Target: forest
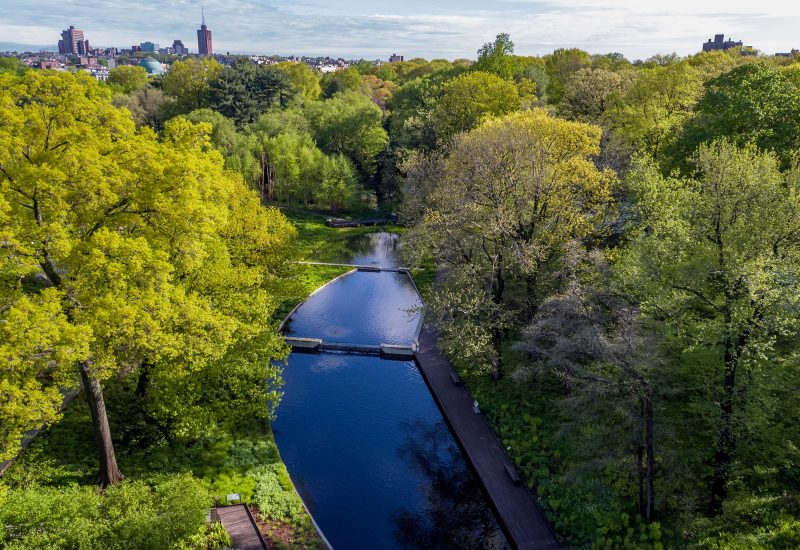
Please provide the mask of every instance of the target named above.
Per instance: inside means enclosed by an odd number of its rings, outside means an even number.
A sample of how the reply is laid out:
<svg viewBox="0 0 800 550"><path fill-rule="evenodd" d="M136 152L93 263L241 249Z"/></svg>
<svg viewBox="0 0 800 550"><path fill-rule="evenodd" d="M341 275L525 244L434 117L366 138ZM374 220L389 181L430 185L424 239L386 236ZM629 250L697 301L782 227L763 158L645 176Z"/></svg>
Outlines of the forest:
<svg viewBox="0 0 800 550"><path fill-rule="evenodd" d="M227 67L210 58L186 58L155 79L133 65L114 68L105 84L84 75L0 65L0 453L0 461L17 457L30 430L47 428L0 479L0 545L12 548L172 547L222 548L226 537L203 519L207 509L234 485L245 487L267 522L290 525L297 548L317 544L269 433L269 419L281 397L281 362L289 353L276 328L293 303L339 272L296 265L321 242L333 247L339 236L318 221L328 215L399 214L404 260L419 273L429 320L441 330L440 346L456 366L567 548L795 548L800 546L800 122L800 60L728 51L630 61L619 54L593 55L578 49L560 49L543 56L516 55L511 36L502 33L477 51L477 60L414 60L377 65L366 61L323 75L300 63L254 64L246 57ZM177 517L169 499L186 503Z"/></svg>

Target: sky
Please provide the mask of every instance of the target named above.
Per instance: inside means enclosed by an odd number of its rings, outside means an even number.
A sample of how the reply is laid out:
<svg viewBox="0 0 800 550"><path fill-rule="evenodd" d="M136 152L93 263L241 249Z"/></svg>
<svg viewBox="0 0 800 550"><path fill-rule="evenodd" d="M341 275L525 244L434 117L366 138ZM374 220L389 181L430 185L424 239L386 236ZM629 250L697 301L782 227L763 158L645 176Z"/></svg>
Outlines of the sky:
<svg viewBox="0 0 800 550"><path fill-rule="evenodd" d="M408 58L475 58L477 49L500 32L510 33L518 55L542 55L560 47L578 47L593 53L621 52L630 59L644 59L658 53L687 55L699 51L702 42L720 32L770 54L800 47L800 0L393 0L300 0L282 3L271 0L211 0L132 3L113 0L0 0L0 50L21 45L56 47L61 30L72 24L84 31L92 46L128 47L148 40L166 47L179 38L193 51L197 49L196 33L203 9L213 36L214 52L290 55L329 55L333 57L383 59L395 52Z"/></svg>

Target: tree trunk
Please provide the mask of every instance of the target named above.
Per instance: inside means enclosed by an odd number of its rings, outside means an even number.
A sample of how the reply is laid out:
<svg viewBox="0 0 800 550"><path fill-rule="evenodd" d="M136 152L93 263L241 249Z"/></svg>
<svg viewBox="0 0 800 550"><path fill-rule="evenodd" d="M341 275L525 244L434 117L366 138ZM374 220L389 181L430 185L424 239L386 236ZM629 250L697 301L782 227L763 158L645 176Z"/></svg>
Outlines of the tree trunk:
<svg viewBox="0 0 800 550"><path fill-rule="evenodd" d="M495 357L493 363L492 379L495 381L499 381L503 378L502 357L502 342L503 338L501 329L495 327L492 330L492 343Z"/></svg>
<svg viewBox="0 0 800 550"><path fill-rule="evenodd" d="M91 374L89 361L83 361L78 365L85 394L92 418L100 462L100 470L98 476L98 483L101 489L122 481L124 477L119 470L117 464L100 381Z"/></svg>

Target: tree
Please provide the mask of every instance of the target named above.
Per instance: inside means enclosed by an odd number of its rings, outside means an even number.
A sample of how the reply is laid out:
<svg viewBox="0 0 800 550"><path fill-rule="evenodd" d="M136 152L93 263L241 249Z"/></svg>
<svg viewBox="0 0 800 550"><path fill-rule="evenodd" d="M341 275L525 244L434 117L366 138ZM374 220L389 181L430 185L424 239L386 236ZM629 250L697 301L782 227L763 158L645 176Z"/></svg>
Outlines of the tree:
<svg viewBox="0 0 800 550"><path fill-rule="evenodd" d="M143 67L135 66L127 66L123 65L110 70L107 82L111 87L113 91L125 94L129 94L144 87L147 83L147 71Z"/></svg>
<svg viewBox="0 0 800 550"><path fill-rule="evenodd" d="M545 57L545 68L549 77L549 83L547 89L547 94L552 102L557 103L561 101L562 95L567 84L574 74L582 69L591 67L591 56L586 52L576 48L570 49L557 49L551 54Z"/></svg>
<svg viewBox="0 0 800 550"><path fill-rule="evenodd" d="M348 68L344 69L339 69L331 73L323 74L320 84L322 88L323 94L326 99L331 98L338 93L349 92L361 92L366 93L366 89L362 80L361 74L354 68Z"/></svg>
<svg viewBox="0 0 800 550"><path fill-rule="evenodd" d="M760 63L751 63L739 67L708 82L704 96L695 108L696 117L688 123L675 152L677 160L690 156L699 144L723 138L729 139L740 145L754 143L763 150L775 153L781 161L782 168L789 167L796 150L800 147L800 89L781 72Z"/></svg>
<svg viewBox="0 0 800 550"><path fill-rule="evenodd" d="M514 45L508 33L502 33L497 35L493 43L485 43L478 51L478 59L474 66L475 70L494 74L504 79L509 80L514 78L518 71L518 64L514 55Z"/></svg>
<svg viewBox="0 0 800 550"><path fill-rule="evenodd" d="M457 134L474 128L485 118L504 115L520 109L519 93L515 84L490 73L480 72L471 72L452 79L444 84L441 96L436 103L432 116L432 122L437 139L441 143L445 143Z"/></svg>
<svg viewBox="0 0 800 550"><path fill-rule="evenodd" d="M339 93L331 99L309 105L305 112L317 143L322 150L329 154L343 154L351 160L365 179L375 172L377 155L385 148L388 142L388 136L382 125L382 113L379 107L367 96L358 92Z"/></svg>
<svg viewBox="0 0 800 550"><path fill-rule="evenodd" d="M576 253L568 259L564 274L567 289L543 301L531 323L523 331L521 339L514 347L532 358L535 364L555 374L565 386L572 407L583 408L591 401L605 401L604 410L624 409L632 422L611 428L625 431L622 445L616 437L605 451L613 456L632 452L638 479L638 509L641 516L649 521L653 519L655 508L655 414L654 403L658 397L658 388L653 379L653 372L658 364L659 336L653 324L643 317L638 309L613 289L609 267L597 250L582 257L580 246L575 246ZM597 447L592 453L597 457Z"/></svg>
<svg viewBox="0 0 800 550"><path fill-rule="evenodd" d="M664 158L665 150L682 126L691 115L694 107L702 94L702 80L697 70L685 63L678 63L663 67L639 70L633 83L627 91L620 96L614 96L606 112L606 119L618 147L626 148L632 152L641 152L660 160Z"/></svg>
<svg viewBox="0 0 800 550"><path fill-rule="evenodd" d="M320 79L318 73L312 69L306 63L298 62L282 62L275 66L286 73L294 89L298 92L299 96L304 104L313 101L320 99L322 92L320 85Z"/></svg>
<svg viewBox="0 0 800 550"><path fill-rule="evenodd" d="M365 85L370 91L370 95L374 103L380 107L383 112L388 112L387 104L391 99L398 88L398 85L393 82L382 80L378 77L373 75L368 75L363 77L363 81Z"/></svg>
<svg viewBox="0 0 800 550"><path fill-rule="evenodd" d="M442 325L445 349L481 369L488 369L497 377L502 376L501 359L502 331L511 324L530 317L551 286L566 244L573 239L585 237L599 230L611 200L610 195L614 179L611 173L598 171L590 159L599 152L600 129L589 125L555 119L538 109L491 120L455 141L449 158L433 164L422 161L433 176L410 169L419 185L406 193L426 192L414 202L422 211L410 212L410 218L419 220L407 237L410 259L416 263L432 258L450 267L444 285L431 299L431 312ZM522 304L507 297L521 290L523 294Z"/></svg>
<svg viewBox="0 0 800 550"><path fill-rule="evenodd" d="M229 67L225 67L220 73L218 79L211 84L208 93L210 107L236 122L240 127L255 120L263 113L273 107L286 107L295 100L297 92L287 72L273 66L255 66L248 60L242 60Z"/></svg>
<svg viewBox="0 0 800 550"><path fill-rule="evenodd" d="M185 114L197 109L208 107L208 94L212 82L216 81L224 67L213 58L192 58L182 61L175 61L172 65L169 72L164 76L162 88L165 94L176 99L175 109L177 114Z"/></svg>
<svg viewBox="0 0 800 550"><path fill-rule="evenodd" d="M130 112L133 119L138 128L144 125L150 126L155 131L162 131L166 120L174 110L175 100L165 94L159 89L146 86L135 91L129 95L117 94L113 97L112 102L115 106L127 108Z"/></svg>
<svg viewBox="0 0 800 550"><path fill-rule="evenodd" d="M603 115L613 94L622 94L630 84L633 78L633 74L629 72L624 73L601 69L581 69L570 79L565 88L559 108L559 113L569 119L587 122L598 123Z"/></svg>
<svg viewBox="0 0 800 550"><path fill-rule="evenodd" d="M268 228L244 219L247 212L257 209L258 199L249 195L240 179L223 170L221 155L209 147L208 126L195 126L182 119L168 122L161 140L146 126L137 131L127 112L112 106L106 92L89 76L80 74L37 72L18 78L0 77L0 99L5 123L0 130L0 203L10 207L0 232L12 234L10 254L38 279L45 290L25 289L31 303L48 298L42 307L58 308L47 315L51 328L68 323L71 332L86 338L86 353L75 343L66 359L74 358L92 417L100 461L99 485L113 484L121 479L108 421L102 383L109 378L137 372L146 382L151 372L190 364L196 371L212 364L236 346L245 346L271 332L270 317L274 305L267 290L268 273L281 269L261 262L283 262L279 255L261 253L263 247L281 250L292 234L287 225ZM280 342L264 346L272 357L283 357L286 349Z"/></svg>
<svg viewBox="0 0 800 550"><path fill-rule="evenodd" d="M800 267L800 189L796 171L784 178L772 153L760 153L751 145L739 148L727 141L700 146L695 158L696 174L688 179L663 178L650 160L638 159L627 181L635 199L635 220L631 228L631 243L618 265L630 293L638 299L644 312L664 321L687 346L705 348L721 383L714 399L719 405L718 432L714 446L710 489L711 511L718 513L728 495L728 487L749 392L776 357L776 346L797 332L793 318L800 299L796 276Z"/></svg>

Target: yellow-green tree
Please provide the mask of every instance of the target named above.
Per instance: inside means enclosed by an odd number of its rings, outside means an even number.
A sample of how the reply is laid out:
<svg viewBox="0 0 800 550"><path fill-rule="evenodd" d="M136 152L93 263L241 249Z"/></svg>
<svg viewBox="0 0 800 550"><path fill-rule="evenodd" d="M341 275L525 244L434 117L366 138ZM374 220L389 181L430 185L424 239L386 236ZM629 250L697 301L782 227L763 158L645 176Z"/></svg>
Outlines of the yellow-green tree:
<svg viewBox="0 0 800 550"><path fill-rule="evenodd" d="M223 67L214 58L193 58L183 61L176 61L172 66L169 72L164 76L163 85L164 93L176 99L175 111L180 114L188 113L194 110L208 107L208 95L212 82L217 80Z"/></svg>
<svg viewBox="0 0 800 550"><path fill-rule="evenodd" d="M135 66L120 66L110 70L107 83L111 86L112 90L125 94L129 94L143 87L147 84L147 72L143 67Z"/></svg>
<svg viewBox="0 0 800 550"><path fill-rule="evenodd" d="M276 66L287 74L291 82L299 93L303 103L319 100L322 93L320 82L320 76L305 63L287 62L278 63Z"/></svg>
<svg viewBox="0 0 800 550"><path fill-rule="evenodd" d="M746 412L749 399L762 383L785 374L776 371L782 357L789 357L797 348L796 314L800 299L797 275L800 271L800 179L796 170L781 175L775 155L759 152L753 144L740 148L730 142L724 141L701 145L694 159L697 170L693 177L682 179L664 178L651 160L638 159L627 180L635 200L629 244L617 266L621 280L642 305L643 310L667 324L684 349L708 350L709 365L715 372L714 380L718 384L712 400L718 404L718 426L714 440L708 442L711 466L709 494L712 512L719 513L728 495L741 439L748 436Z"/></svg>
<svg viewBox="0 0 800 550"><path fill-rule="evenodd" d="M283 356L283 346L268 337L271 308L268 285L281 275L282 254L293 231L280 216L261 214L257 199L238 177L224 171L221 155L210 147L209 126L197 126L181 119L168 123L160 141L147 126L137 130L128 111L112 107L107 92L88 76L36 71L18 78L0 76L0 102L4 123L0 128L0 204L8 205L0 226L0 233L8 234L5 263L20 274L4 277L2 314L7 317L13 356L34 377L43 377L37 366L78 366L72 379L79 375L91 413L100 459L99 484L104 486L121 480L105 408L102 381L121 373L147 372L186 363L199 370L224 357L228 350L258 340L275 356ZM48 321L37 338L44 342L42 353L31 358L17 331L42 319ZM31 388L30 381L5 377L14 387ZM23 323L9 317L26 315ZM53 394L42 406L54 403Z"/></svg>
<svg viewBox="0 0 800 550"><path fill-rule="evenodd" d="M521 102L517 87L514 83L491 73L476 71L459 76L449 81L443 86L442 93L436 104L432 117L437 140L446 142L458 133L470 130L476 126L485 118L504 115L519 109Z"/></svg>
<svg viewBox="0 0 800 550"><path fill-rule="evenodd" d="M703 93L703 83L700 72L689 64L684 62L661 67L640 70L634 82L624 94L613 98L606 111L606 120L618 145L630 152L641 152L657 159L663 158L665 148L674 140Z"/></svg>

